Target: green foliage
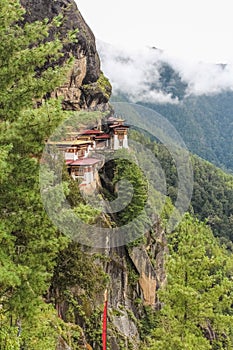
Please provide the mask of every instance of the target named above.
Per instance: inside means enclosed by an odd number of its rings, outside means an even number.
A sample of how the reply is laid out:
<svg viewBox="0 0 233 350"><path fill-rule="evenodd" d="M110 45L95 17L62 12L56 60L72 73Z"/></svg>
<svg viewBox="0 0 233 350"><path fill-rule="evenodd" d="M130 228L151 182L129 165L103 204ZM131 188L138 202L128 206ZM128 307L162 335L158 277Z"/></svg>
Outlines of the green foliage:
<svg viewBox="0 0 233 350"><path fill-rule="evenodd" d="M123 150L118 153L119 157L116 161L116 167L113 182L113 184L117 184L121 180L127 181L122 188L117 189L118 195L121 201L122 208L125 208L118 215L119 220L122 225L126 224L131 221L139 215L144 209L148 195L148 187L147 180L145 176L142 172L139 166L135 165L135 160L130 158L130 156ZM129 183L132 187L133 193L130 192ZM130 203L128 205L128 199L132 196ZM125 159L121 158L122 152Z"/></svg>
<svg viewBox="0 0 233 350"><path fill-rule="evenodd" d="M232 318L231 303L233 292L232 271L233 257L227 253L224 248L221 248L208 227L187 215L176 231L169 237L170 241L170 253L167 260L167 271L168 275L166 287L159 291L159 299L163 306L159 313L157 326L152 333L149 349L163 349L166 347L170 349L228 349L233 346L232 339L233 330L232 325Z"/></svg>
<svg viewBox="0 0 233 350"><path fill-rule="evenodd" d="M57 64L61 56L62 43L55 36L53 41L47 41L50 26L60 25L60 18L55 19L52 24L42 23L22 24L23 10L17 0L2 0L0 7L0 181L1 188L0 220L0 350L38 349L55 349L59 336L73 349L78 349L82 333L76 322L84 328L89 342L98 347L101 343L101 320L102 308L97 307L108 282L108 278L94 255L58 232L46 215L40 196L39 177L40 159L45 141L68 115L61 108L60 101L48 100L43 98L61 84L69 66L60 69ZM154 313L147 313L147 324L143 325L145 335L155 326L150 343L151 348L188 349L226 349L232 347L232 257L218 245L208 228L188 216L176 232L170 237L170 255L167 262L168 276L168 286L160 292L159 297L164 306L156 319ZM195 194L192 204L194 212L202 219L206 218L221 235L224 227L228 238L232 221L232 178L224 176L214 169L195 160L196 171L195 175L196 183ZM149 214L145 209L149 191L145 175L135 163L133 154L123 160L126 154L122 151L122 157L115 162L113 183L115 192L110 194L114 199L118 193L124 207L114 218L117 225L124 225L141 215L132 229L143 234L146 222L150 223ZM87 224L104 223L100 211L83 202L77 184L71 179L64 175L61 187L73 211ZM177 175L173 162L162 147L145 139L148 146L163 162L168 182L168 193L174 202L176 196ZM103 115L99 112L74 114L71 127L97 123ZM102 74L97 83L86 88L90 95L94 89L104 90L107 98L111 88ZM129 204L130 188L120 188L117 183L124 177L133 187L132 199ZM165 224L172 209L171 202L168 198L162 216ZM135 286L138 281L138 275L133 269L129 274L129 283ZM57 183L57 178L47 169L46 184L52 182ZM211 341L202 335L211 328L216 337ZM61 314L66 323L57 317L54 305ZM153 191L154 202L160 202L161 198ZM151 169L145 159L144 164L150 174ZM68 41L75 37L75 33L70 33ZM59 131L67 130L67 123ZM54 196L61 194L58 190Z"/></svg>
<svg viewBox="0 0 233 350"><path fill-rule="evenodd" d="M225 237L233 241L233 224L232 220L233 210L233 177L216 168L208 162L205 162L195 156L193 159L194 169L194 187L192 201L193 212L202 220L207 219L207 221L213 230L214 234L220 237Z"/></svg>
<svg viewBox="0 0 233 350"><path fill-rule="evenodd" d="M51 92L62 83L68 67L59 68L55 63L61 56L62 43L56 38L52 41L47 41L49 25L38 22L22 25L23 10L18 1L8 1L2 0L0 7L0 77L1 81L0 94L0 176L1 188L0 217L1 221L0 228L0 303L1 307L0 314L1 321L0 346L1 350L25 348L33 350L54 348L57 340L58 331L52 329L50 321L54 312L47 310L42 297L47 290L49 286L58 252L67 245L67 239L62 236L51 223L45 212L40 196L39 179L39 161L43 148L45 140L64 117L59 101L42 101L43 96L47 93ZM37 100L41 108L36 108Z"/></svg>
<svg viewBox="0 0 233 350"><path fill-rule="evenodd" d="M56 348L57 338L60 332L59 327L59 323L61 323L56 314L54 309L49 305L44 304L42 300L34 315L32 315L29 320L21 325L22 329L20 329L20 339L22 346L27 346L25 347L29 350L52 349Z"/></svg>
<svg viewBox="0 0 233 350"><path fill-rule="evenodd" d="M103 291L106 286L107 280L107 276L100 267L95 260L93 256L83 251L79 244L74 242L70 242L67 248L61 250L57 256L56 265L53 276L52 281L52 287L53 291L59 290L59 295L64 297L64 295L70 288L75 287L82 289L90 299L94 299L99 292Z"/></svg>
<svg viewBox="0 0 233 350"><path fill-rule="evenodd" d="M82 204L82 203L74 209L75 214L84 222L90 225L95 224L97 221L101 213L101 211L97 209L96 209L91 206L87 204Z"/></svg>
<svg viewBox="0 0 233 350"><path fill-rule="evenodd" d="M12 147L12 145L7 145L9 146L1 146L0 149L0 184L5 180L10 172L11 168L7 161L8 156Z"/></svg>
<svg viewBox="0 0 233 350"><path fill-rule="evenodd" d="M101 324L102 308L99 307L97 301L103 293L108 283L108 275L103 270L99 262L102 256L95 256L75 242L70 242L67 248L61 250L58 255L56 260L56 264L49 293L56 306L60 311L62 318L71 324L80 324L85 330L85 335L89 343L101 345ZM77 344L73 343L72 346L76 349Z"/></svg>
<svg viewBox="0 0 233 350"><path fill-rule="evenodd" d="M108 79L104 76L103 72L101 72L100 76L97 81L98 85L104 94L104 96L108 99L110 98L111 94L111 85Z"/></svg>
<svg viewBox="0 0 233 350"><path fill-rule="evenodd" d="M0 119L8 122L17 119L20 111L24 108L32 107L34 99L40 99L48 92L50 92L61 83L67 68L61 70L55 63L61 55L62 43L56 38L52 41L44 41L48 36L48 31L49 27L47 23L34 22L30 24L20 25L19 22L22 21L24 12L18 1L9 0L11 1L1 0L0 17L5 19L1 20L0 29L0 78L1 82L0 97ZM51 67L46 69L45 65L50 64Z"/></svg>
<svg viewBox="0 0 233 350"><path fill-rule="evenodd" d="M226 91L218 94L195 96L190 96L185 98L178 104L140 103L154 110L168 119L176 128L182 137L191 152L209 161L225 170L232 172L233 168L233 155L232 151L233 145L232 130L232 115L233 111L232 107L233 95L232 91ZM176 88L178 88L178 82L176 82ZM180 92L182 93L182 88Z"/></svg>
<svg viewBox="0 0 233 350"><path fill-rule="evenodd" d="M112 91L111 85L108 79L104 76L103 72L102 71L97 81L91 84L87 84L82 86L83 91L84 91L87 96L91 96L100 92L101 92L106 99L106 103L108 101L111 95L111 91Z"/></svg>
<svg viewBox="0 0 233 350"><path fill-rule="evenodd" d="M199 219L203 221L207 220L215 235L231 241L233 240L233 223L232 219L233 215L233 176L225 173L210 163L201 159L196 156L192 156L192 160L194 175L194 186L189 211L195 215ZM135 140L141 143L147 148L152 151L154 155L158 160L166 175L167 194L174 204L177 198L178 176L174 160L167 149L162 145L151 140L149 136L140 134L136 131L133 131L130 136ZM165 225L170 215L172 208L171 203L169 199L166 199L166 203L160 215L162 218Z"/></svg>

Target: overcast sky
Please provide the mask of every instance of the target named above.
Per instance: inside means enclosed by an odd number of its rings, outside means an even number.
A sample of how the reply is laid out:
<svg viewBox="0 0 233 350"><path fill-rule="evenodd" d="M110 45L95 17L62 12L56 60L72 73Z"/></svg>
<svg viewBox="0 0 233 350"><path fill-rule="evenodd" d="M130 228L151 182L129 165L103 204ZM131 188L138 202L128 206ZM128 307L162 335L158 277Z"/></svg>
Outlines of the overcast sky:
<svg viewBox="0 0 233 350"><path fill-rule="evenodd" d="M188 60L199 60L207 62L219 62L226 63L233 62L233 21L232 0L146 0L142 1L136 0L120 0L116 1L108 0L75 0L78 6L80 11L98 39L117 46L133 47L154 46L164 50L169 54Z"/></svg>

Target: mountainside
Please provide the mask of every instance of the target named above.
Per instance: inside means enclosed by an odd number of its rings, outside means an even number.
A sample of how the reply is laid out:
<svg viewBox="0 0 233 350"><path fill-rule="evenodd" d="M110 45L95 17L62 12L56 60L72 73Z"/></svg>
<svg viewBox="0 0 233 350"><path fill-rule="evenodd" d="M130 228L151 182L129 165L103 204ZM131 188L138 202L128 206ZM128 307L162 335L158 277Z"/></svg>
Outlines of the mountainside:
<svg viewBox="0 0 233 350"><path fill-rule="evenodd" d="M0 163L0 350L103 350L102 325L105 296L108 290L108 310L107 349L116 350L160 349L227 350L233 348L233 322L232 307L233 285L232 203L233 195L233 177L196 158L192 158L194 170L194 194L187 213L181 218L175 205L180 182L184 182L179 194L182 201L190 190L183 171L176 169L176 160L180 159L180 170L187 169L183 156L183 149L175 147L173 154L147 134L142 134L129 127L122 118L117 118L109 102L111 91L110 83L101 72L94 36L84 21L73 0L47 0L33 1L1 0L0 17ZM184 99L187 86L171 67L162 65L159 69L160 79L150 89L164 89L163 97ZM169 220L172 213L180 219L180 224L170 232ZM48 17L50 23L34 22ZM177 93L175 83L180 84ZM20 3L25 7L25 14Z"/></svg>
<svg viewBox="0 0 233 350"><path fill-rule="evenodd" d="M101 72L93 34L85 23L76 6L74 1L20 1L27 12L23 14L17 2L4 0L0 9L0 17L7 13L6 19L0 26L0 61L5 63L4 67L0 66L0 72L2 80L0 112L1 125L0 136L0 174L1 190L0 213L1 220L0 229L1 249L0 253L1 309L0 349L5 350L26 348L32 350L101 349L101 323L105 288L109 288L109 333L108 340L112 350L128 348L137 349L141 341L137 317L146 317L145 305L155 306L157 302L155 291L165 281L164 256L166 241L160 219L156 220L152 231L147 233L146 242L132 247L120 247L105 249L91 249L75 242L58 230L46 213L41 199L39 178L41 158L45 142L62 121L72 115L77 115L88 121L91 115L95 121L109 109L108 101L111 91L111 85ZM97 222L105 228L107 219L89 205L81 195L78 183L73 180L64 172L64 183L72 210L76 210L88 222ZM48 25L34 22L49 17L49 22L55 15L62 15L56 24ZM72 33L72 38L67 41L68 30L80 30ZM74 59L71 69L68 60L73 54ZM59 42L54 40L54 32L58 34ZM62 109L59 101L56 96L62 96ZM134 176L133 180L140 185L140 179ZM98 110L90 113L87 108ZM105 190L100 185L100 192Z"/></svg>
<svg viewBox="0 0 233 350"><path fill-rule="evenodd" d="M169 104L144 103L143 101L139 102L141 104L155 110L168 119L176 128L182 137L190 151L211 162L221 168L231 172L233 171L233 113L233 92L229 91L214 95L192 96L185 98L179 103L175 105Z"/></svg>
<svg viewBox="0 0 233 350"><path fill-rule="evenodd" d="M182 137L190 151L226 170L233 172L233 94L232 90L233 84L232 68L226 65L196 64L191 65L185 62L178 62L168 57L161 51L157 49L142 50L142 52L127 52L123 50L119 50L101 42L98 47L105 72L113 85L113 92L112 101L126 101L141 104L158 112L173 124Z"/></svg>
<svg viewBox="0 0 233 350"><path fill-rule="evenodd" d="M193 189L189 212L193 214L201 221L206 221L211 228L215 236L219 237L225 242L233 242L233 228L232 224L233 210L233 176L225 173L221 169L217 168L211 163L200 158L192 155L193 173ZM179 178L176 167L174 167L174 160L169 151L163 144L157 143L151 140L150 135L147 137L141 135L140 138L141 142L147 147L154 152L166 175L167 193L175 206L178 190Z"/></svg>

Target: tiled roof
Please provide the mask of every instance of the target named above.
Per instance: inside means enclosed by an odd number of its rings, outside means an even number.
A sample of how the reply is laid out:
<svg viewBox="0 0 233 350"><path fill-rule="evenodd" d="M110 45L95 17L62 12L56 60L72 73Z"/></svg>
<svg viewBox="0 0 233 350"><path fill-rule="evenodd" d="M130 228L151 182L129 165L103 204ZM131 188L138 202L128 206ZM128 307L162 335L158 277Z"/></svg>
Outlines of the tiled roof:
<svg viewBox="0 0 233 350"><path fill-rule="evenodd" d="M90 158L82 158L84 159L79 159L75 161L69 161L69 163L65 163L70 165L73 166L83 166L94 165L102 161L100 160L102 159Z"/></svg>
<svg viewBox="0 0 233 350"><path fill-rule="evenodd" d="M108 134L103 134L101 135L97 136L94 138L98 140L99 139L106 139L110 138L110 135Z"/></svg>
<svg viewBox="0 0 233 350"><path fill-rule="evenodd" d="M112 124L114 125L110 125L109 128L129 128L129 126L124 124Z"/></svg>
<svg viewBox="0 0 233 350"><path fill-rule="evenodd" d="M72 160L66 160L65 163L66 161L66 165L68 165L72 163L74 161Z"/></svg>
<svg viewBox="0 0 233 350"><path fill-rule="evenodd" d="M102 134L103 132L99 130L94 130L88 129L90 130L85 130L80 133L80 135L93 135Z"/></svg>
<svg viewBox="0 0 233 350"><path fill-rule="evenodd" d="M124 122L125 120L121 118L111 117L109 117L108 120L108 122Z"/></svg>
<svg viewBox="0 0 233 350"><path fill-rule="evenodd" d="M92 143L93 141L76 140L64 140L60 141L48 141L47 143L48 145L65 146L76 146L88 144Z"/></svg>

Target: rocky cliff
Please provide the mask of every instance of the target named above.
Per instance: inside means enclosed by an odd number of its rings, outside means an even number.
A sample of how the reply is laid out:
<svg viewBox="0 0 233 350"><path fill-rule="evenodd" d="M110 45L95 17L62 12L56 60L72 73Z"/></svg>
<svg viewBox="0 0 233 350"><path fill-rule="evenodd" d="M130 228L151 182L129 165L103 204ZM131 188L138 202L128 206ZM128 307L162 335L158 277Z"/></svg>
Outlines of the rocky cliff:
<svg viewBox="0 0 233 350"><path fill-rule="evenodd" d="M141 322L143 319L145 323L150 322L150 311L154 311L160 308L160 303L156 291L165 283L166 279L164 263L164 257L167 252L167 244L165 234L158 221L155 225L152 231L148 232L145 236L146 243L128 247L120 247L112 249L108 252L109 262L105 268L110 277L109 290L110 295L109 302L109 330L108 337L111 350L118 350L129 349L136 350L141 348L141 336L143 332Z"/></svg>
<svg viewBox="0 0 233 350"><path fill-rule="evenodd" d="M109 295L109 311L108 315L109 321L108 340L111 350L140 349L140 320L148 317L146 309L148 307L154 310L160 306L155 291L165 282L164 259L164 254L166 250L166 241L164 233L158 220L152 231L147 233L145 237L145 244L140 244L128 247L120 247L98 252L104 258L100 260L101 267L109 277L108 285ZM77 38L79 42L65 44L63 48L64 55L63 60L68 59L71 53L75 58L74 65L70 71L65 84L52 93L57 96L63 96L63 104L65 109L71 110L88 109L86 108L105 110L109 108L108 103L111 92L111 85L100 70L100 62L95 43L95 37L83 18L73 0L21 0L21 4L26 9L25 20L30 22L47 18L51 21L55 16L63 14L62 25L50 32L50 40L54 36L54 31L58 31L61 38L66 37L68 31L78 29ZM81 335L74 346L68 344L61 336L58 340L57 350L92 349L101 349L101 340L95 342L89 333L100 332L98 328L101 324L101 320L103 301L102 294L95 297L83 297L85 293L77 284L71 285L69 299L61 297L60 283L57 275L58 282L55 289L51 288L51 295L48 299L49 303L55 300L55 305L58 311L58 315L66 322L80 326ZM67 254L67 261L78 260L72 246L72 253ZM69 267L74 270L77 262L70 262L70 266L66 267L66 272L69 276ZM91 330L87 331L91 319L94 319ZM76 303L72 306L70 299ZM66 262L66 255L63 256Z"/></svg>
<svg viewBox="0 0 233 350"><path fill-rule="evenodd" d="M66 83L54 92L55 96L64 96L63 104L65 109L76 110L87 108L96 109L96 108L104 110L107 108L107 103L111 94L111 85L101 71L100 66L100 60L96 49L95 38L91 30L84 20L74 0L19 0L26 11L25 20L31 22L38 20L44 20L46 17L50 21L57 16L62 16L62 21L59 28L53 28L50 32L49 40L53 37L55 33L58 33L61 39L66 38L69 31L78 30L77 35L77 42L69 43L64 44L63 49L64 56L61 61L67 60L72 53L75 59L73 66L68 75Z"/></svg>

